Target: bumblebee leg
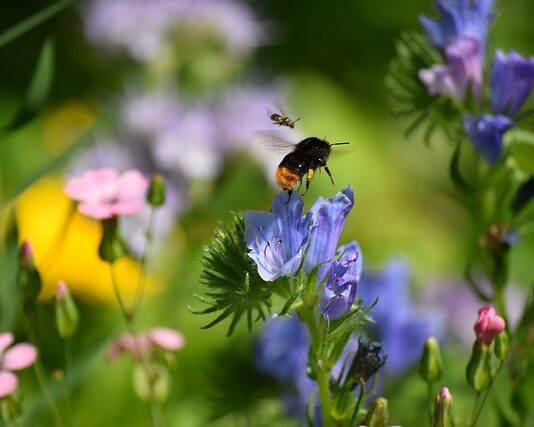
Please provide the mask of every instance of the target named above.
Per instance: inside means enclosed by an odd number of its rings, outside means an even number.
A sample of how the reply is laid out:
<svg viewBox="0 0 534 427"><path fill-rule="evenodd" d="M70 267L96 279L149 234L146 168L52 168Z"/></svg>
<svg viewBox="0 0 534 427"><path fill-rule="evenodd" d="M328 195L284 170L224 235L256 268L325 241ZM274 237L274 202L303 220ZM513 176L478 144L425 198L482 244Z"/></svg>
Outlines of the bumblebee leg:
<svg viewBox="0 0 534 427"><path fill-rule="evenodd" d="M307 193L310 183L313 178L314 174L314 169L309 168L307 173L306 180L305 191L301 194L304 195Z"/></svg>
<svg viewBox="0 0 534 427"><path fill-rule="evenodd" d="M332 175L328 167L326 165L324 168L326 172L329 177L332 184L333 185L335 185Z"/></svg>
<svg viewBox="0 0 534 427"><path fill-rule="evenodd" d="M288 196L288 198L285 204L284 205L284 206L288 204L291 198L291 197L293 190L291 189L289 190L287 190Z"/></svg>

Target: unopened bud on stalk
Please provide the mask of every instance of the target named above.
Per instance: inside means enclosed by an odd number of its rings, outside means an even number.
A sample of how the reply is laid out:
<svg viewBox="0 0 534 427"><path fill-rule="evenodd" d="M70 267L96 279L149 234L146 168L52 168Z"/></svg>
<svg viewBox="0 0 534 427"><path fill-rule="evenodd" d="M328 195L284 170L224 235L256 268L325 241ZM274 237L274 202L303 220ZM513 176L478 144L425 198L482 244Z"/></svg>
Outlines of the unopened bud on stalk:
<svg viewBox="0 0 534 427"><path fill-rule="evenodd" d="M442 370L442 361L438 341L433 337L429 337L425 342L420 363L420 373L422 377L427 383L432 384L438 381L441 376Z"/></svg>
<svg viewBox="0 0 534 427"><path fill-rule="evenodd" d="M435 401L434 412L434 422L433 427L454 427L455 425L453 406L453 399L447 387L443 387L437 396Z"/></svg>
<svg viewBox="0 0 534 427"><path fill-rule="evenodd" d="M477 341L473 345L472 353L466 369L466 378L468 383L478 392L489 388L492 379L490 359L491 353L488 346L484 345Z"/></svg>
<svg viewBox="0 0 534 427"><path fill-rule="evenodd" d="M102 221L103 232L101 241L99 247L99 255L101 259L109 263L112 263L118 259L128 254L128 249L119 232L118 221L117 217L111 217L113 218L106 219Z"/></svg>
<svg viewBox="0 0 534 427"><path fill-rule="evenodd" d="M374 400L370 407L364 420L364 424L369 427L387 427L388 419L388 406L387 401L384 397L379 397Z"/></svg>
<svg viewBox="0 0 534 427"><path fill-rule="evenodd" d="M162 175L157 174L152 176L146 198L149 204L154 207L158 207L162 206L165 202L165 181Z"/></svg>
<svg viewBox="0 0 534 427"><path fill-rule="evenodd" d="M41 291L42 284L40 275L35 266L33 254L33 249L31 243L25 240L21 245L19 251L19 266L17 278L19 288L20 288L23 294L25 304L34 304Z"/></svg>
<svg viewBox="0 0 534 427"><path fill-rule="evenodd" d="M65 282L64 281L60 281L57 286L55 298L55 311L56 323L59 334L62 338L69 338L75 333L78 328L79 322L79 314L78 309L73 299Z"/></svg>

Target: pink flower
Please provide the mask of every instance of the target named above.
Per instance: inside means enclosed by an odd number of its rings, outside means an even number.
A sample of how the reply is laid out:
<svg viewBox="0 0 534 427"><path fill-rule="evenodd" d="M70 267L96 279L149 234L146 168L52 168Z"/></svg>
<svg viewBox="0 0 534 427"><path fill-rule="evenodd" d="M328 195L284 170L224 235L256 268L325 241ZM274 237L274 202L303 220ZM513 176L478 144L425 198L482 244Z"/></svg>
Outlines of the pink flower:
<svg viewBox="0 0 534 427"><path fill-rule="evenodd" d="M79 211L88 216L99 220L112 218L117 215L133 215L142 209L144 205L143 197L149 183L138 170L129 170L120 174L110 167L87 171L81 176L70 178L63 190L72 198L79 202Z"/></svg>
<svg viewBox="0 0 534 427"><path fill-rule="evenodd" d="M13 334L9 332L4 332L0 334L0 399L12 394L16 389L18 385L18 380L16 376L12 371L23 369L33 364L37 357L37 351L35 347L28 343L19 343L7 350L14 340Z"/></svg>
<svg viewBox="0 0 534 427"><path fill-rule="evenodd" d="M474 328L477 341L482 344L486 345L490 345L495 338L505 329L505 322L503 318L497 315L494 308L490 305L486 305L478 310L478 317L475 323Z"/></svg>
<svg viewBox="0 0 534 427"><path fill-rule="evenodd" d="M113 361L119 357L125 351L129 352L136 359L150 356L154 350L158 348L164 350L173 351L177 351L185 345L185 340L182 334L170 328L162 327L156 327L139 334L135 337L131 334L122 334L119 338L112 342L107 354L108 360Z"/></svg>

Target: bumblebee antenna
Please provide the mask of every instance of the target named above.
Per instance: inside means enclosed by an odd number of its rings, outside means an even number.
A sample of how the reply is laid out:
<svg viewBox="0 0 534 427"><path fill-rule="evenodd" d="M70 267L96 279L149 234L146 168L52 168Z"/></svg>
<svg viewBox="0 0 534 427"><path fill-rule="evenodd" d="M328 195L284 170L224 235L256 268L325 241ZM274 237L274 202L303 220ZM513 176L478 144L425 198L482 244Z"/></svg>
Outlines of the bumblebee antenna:
<svg viewBox="0 0 534 427"><path fill-rule="evenodd" d="M348 142L342 142L338 143L334 143L330 144L330 146L339 145L347 145L351 143Z"/></svg>

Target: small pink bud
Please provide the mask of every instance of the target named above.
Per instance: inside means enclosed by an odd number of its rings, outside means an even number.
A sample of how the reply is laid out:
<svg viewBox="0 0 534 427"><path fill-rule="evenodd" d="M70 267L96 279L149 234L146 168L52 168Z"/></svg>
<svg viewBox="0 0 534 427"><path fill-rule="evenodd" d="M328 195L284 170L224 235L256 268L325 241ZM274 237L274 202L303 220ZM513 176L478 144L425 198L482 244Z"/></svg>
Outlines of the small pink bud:
<svg viewBox="0 0 534 427"><path fill-rule="evenodd" d="M61 280L62 281L59 281L57 286L56 289L56 293L55 295L57 300L64 299L66 295L69 291L68 292L68 288L65 282Z"/></svg>
<svg viewBox="0 0 534 427"><path fill-rule="evenodd" d="M497 315L494 308L490 305L486 305L478 310L478 317L475 323L474 328L477 341L482 344L486 345L490 345L497 336L501 334L501 332L505 330L505 322L503 318Z"/></svg>
<svg viewBox="0 0 534 427"><path fill-rule="evenodd" d="M453 398L452 397L447 387L443 387L440 392L439 394L439 398L444 401L449 401Z"/></svg>
<svg viewBox="0 0 534 427"><path fill-rule="evenodd" d="M19 258L21 263L27 265L31 263L33 263L33 250L32 246L30 242L25 240L21 243L19 254Z"/></svg>

